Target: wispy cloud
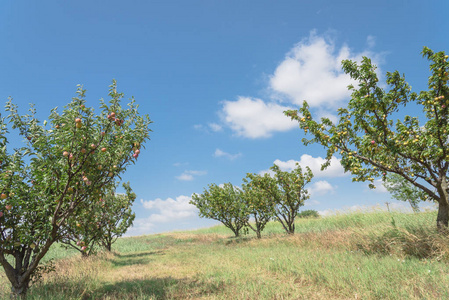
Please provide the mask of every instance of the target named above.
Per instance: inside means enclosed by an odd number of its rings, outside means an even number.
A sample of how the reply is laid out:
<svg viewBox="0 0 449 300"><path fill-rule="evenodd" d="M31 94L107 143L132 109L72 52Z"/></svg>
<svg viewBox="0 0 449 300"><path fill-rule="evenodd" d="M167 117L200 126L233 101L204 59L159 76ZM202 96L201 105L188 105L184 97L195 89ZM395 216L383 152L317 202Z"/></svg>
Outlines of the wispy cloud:
<svg viewBox="0 0 449 300"><path fill-rule="evenodd" d="M199 124L197 124L193 125L193 128L197 130L209 133L212 131L213 132L218 132L223 130L223 126L217 123L208 123L207 125Z"/></svg>
<svg viewBox="0 0 449 300"><path fill-rule="evenodd" d="M217 157L225 157L229 159L229 160L233 160L237 158L242 156L242 154L241 153L233 154L228 153L223 151L222 150L217 148L214 153L214 156Z"/></svg>
<svg viewBox="0 0 449 300"><path fill-rule="evenodd" d="M207 174L207 171L188 170L187 170L186 170L180 175L175 177L179 180L184 181L192 181L197 176L199 176Z"/></svg>

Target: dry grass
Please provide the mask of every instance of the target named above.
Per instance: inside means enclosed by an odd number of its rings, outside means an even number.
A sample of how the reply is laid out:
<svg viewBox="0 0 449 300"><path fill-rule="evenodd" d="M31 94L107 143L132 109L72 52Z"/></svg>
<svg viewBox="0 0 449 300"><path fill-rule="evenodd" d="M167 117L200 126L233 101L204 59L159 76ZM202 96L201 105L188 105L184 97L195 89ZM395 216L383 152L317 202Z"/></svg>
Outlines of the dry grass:
<svg viewBox="0 0 449 300"><path fill-rule="evenodd" d="M268 233L261 240L252 236L235 239L220 228L215 228L209 233L201 232L174 233L121 239L116 246L117 252L103 253L86 259L76 256L58 260L55 265L57 271L45 275L43 281L31 288L30 299L243 299L449 299L449 281L447 252L448 242L447 237L431 233L431 226L423 227L425 215L418 216L418 223L413 216L409 224L405 215L394 216L401 225L395 228L390 225L391 215L375 215L348 215L346 224L343 216L336 216L334 220L328 219L298 222L301 233L287 236L281 233ZM0 297L7 297L7 286L3 283ZM428 253L425 258L416 253Z"/></svg>

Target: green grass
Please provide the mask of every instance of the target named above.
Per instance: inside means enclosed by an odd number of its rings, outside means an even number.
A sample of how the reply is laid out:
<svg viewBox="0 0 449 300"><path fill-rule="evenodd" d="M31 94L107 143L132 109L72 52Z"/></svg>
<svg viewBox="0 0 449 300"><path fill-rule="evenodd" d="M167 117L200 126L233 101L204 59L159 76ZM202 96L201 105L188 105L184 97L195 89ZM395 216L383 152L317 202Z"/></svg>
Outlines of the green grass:
<svg viewBox="0 0 449 300"><path fill-rule="evenodd" d="M296 224L297 234L290 236L283 234L282 227L275 222L268 224L262 239L256 239L253 233L237 239L232 237L233 233L222 225L199 230L119 239L114 246L114 253L104 253L85 259L57 247L51 249L49 256L56 259L56 272L46 275L43 281L30 288L29 299L449 299L449 255L449 238L435 232L436 212L427 212L416 214L375 212L343 214L317 219L299 219ZM0 297L7 298L9 288L4 274L1 279ZM392 227L392 217L396 225Z"/></svg>

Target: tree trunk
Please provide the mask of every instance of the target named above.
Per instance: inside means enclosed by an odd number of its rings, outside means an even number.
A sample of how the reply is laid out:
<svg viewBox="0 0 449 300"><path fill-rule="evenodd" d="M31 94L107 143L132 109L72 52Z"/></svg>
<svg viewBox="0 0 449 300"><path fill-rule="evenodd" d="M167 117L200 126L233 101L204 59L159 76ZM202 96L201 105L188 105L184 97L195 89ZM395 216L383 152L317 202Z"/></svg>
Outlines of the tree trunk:
<svg viewBox="0 0 449 300"><path fill-rule="evenodd" d="M443 202L444 201L440 201L439 204L437 219L437 226L438 230L442 231L446 231L448 229L449 215L449 206L448 204Z"/></svg>
<svg viewBox="0 0 449 300"><path fill-rule="evenodd" d="M295 230L295 227L294 218L292 222L288 224L288 229L287 233L290 234L294 234Z"/></svg>
<svg viewBox="0 0 449 300"><path fill-rule="evenodd" d="M24 281L23 281L19 279L12 285L11 290L11 298L14 299L26 299L26 295L28 290L30 281L29 279Z"/></svg>

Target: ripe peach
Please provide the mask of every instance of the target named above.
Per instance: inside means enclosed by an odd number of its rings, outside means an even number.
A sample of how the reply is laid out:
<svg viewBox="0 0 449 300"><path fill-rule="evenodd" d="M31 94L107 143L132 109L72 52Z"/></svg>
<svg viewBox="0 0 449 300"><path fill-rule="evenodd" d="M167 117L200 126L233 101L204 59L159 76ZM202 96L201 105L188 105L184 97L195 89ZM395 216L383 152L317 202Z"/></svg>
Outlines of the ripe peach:
<svg viewBox="0 0 449 300"><path fill-rule="evenodd" d="M12 209L12 205L7 205L4 207L8 210L11 210Z"/></svg>
<svg viewBox="0 0 449 300"><path fill-rule="evenodd" d="M78 129L82 127L82 123L76 123L76 128L78 128Z"/></svg>
<svg viewBox="0 0 449 300"><path fill-rule="evenodd" d="M81 123L81 119L80 118L76 118L75 121L77 123Z"/></svg>
<svg viewBox="0 0 449 300"><path fill-rule="evenodd" d="M4 193L3 192L0 196L1 199L6 199L7 197L8 196Z"/></svg>
<svg viewBox="0 0 449 300"><path fill-rule="evenodd" d="M91 144L91 146L89 146L93 149L96 149L97 146L95 144Z"/></svg>
<svg viewBox="0 0 449 300"><path fill-rule="evenodd" d="M104 147L102 148L101 149L102 152L106 152L107 150L108 149Z"/></svg>
<svg viewBox="0 0 449 300"><path fill-rule="evenodd" d="M64 151L63 154L64 157L68 157L69 156L69 152L68 151Z"/></svg>

